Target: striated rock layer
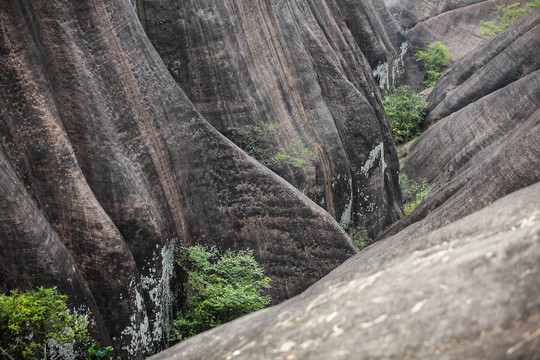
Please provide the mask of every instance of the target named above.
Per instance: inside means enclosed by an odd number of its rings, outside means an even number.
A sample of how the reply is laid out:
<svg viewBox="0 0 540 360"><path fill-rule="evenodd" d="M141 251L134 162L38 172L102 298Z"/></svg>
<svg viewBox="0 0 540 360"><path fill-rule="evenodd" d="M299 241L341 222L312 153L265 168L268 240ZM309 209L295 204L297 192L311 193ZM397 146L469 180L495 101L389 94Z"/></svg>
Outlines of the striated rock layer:
<svg viewBox="0 0 540 360"><path fill-rule="evenodd" d="M452 67L438 82L428 99L430 110L426 119L428 124L440 119L423 133L413 144L404 162L404 169L409 177L420 181L426 179L434 191L412 214L393 225L383 233L381 237L393 234L425 217L431 219L426 225L416 224L407 228L407 232L424 232L451 222L480 209L503 196L540 180L540 82L540 63L530 51L531 46L539 46L540 15L533 15L509 29L473 52Z"/></svg>
<svg viewBox="0 0 540 360"><path fill-rule="evenodd" d="M0 7L0 203L0 292L15 288L26 289L40 285L55 286L70 296L71 305L93 319L93 334L103 345L112 344L123 358L141 358L158 350L166 343L170 318L176 305L174 253L177 246L201 243L212 245L218 250L251 248L272 280L271 298L277 302L297 294L356 252L354 245L334 219L293 187L248 156L206 122L175 82L146 37L129 1L90 0L86 1L0 0ZM378 174L374 189L388 189L380 206L392 218L397 196L392 168L396 166L387 128L379 114L374 123L382 148L366 166L366 173ZM378 103L375 96L365 104L367 112ZM350 95L357 99L363 98L351 87ZM332 147L332 138L327 138L321 145ZM302 96L293 91L289 96Z"/></svg>
<svg viewBox="0 0 540 360"><path fill-rule="evenodd" d="M137 2L137 11L148 36L174 77L203 116L221 132L230 136L230 129L279 123L282 132L266 134L266 140L283 151L289 145L303 144L318 157L305 166L297 167L290 164L273 165L272 169L329 212L338 222L363 226L374 236L398 218L400 197L397 187L397 167L395 151L384 112L380 104L380 90L403 81L414 82L416 64L391 17L381 1L338 0L264 1L240 0L160 0ZM379 82L379 87L373 80L373 71Z"/></svg>
<svg viewBox="0 0 540 360"><path fill-rule="evenodd" d="M540 193L540 184L536 184L503 198L484 209L438 230L420 236L408 233L395 235L371 246L349 260L302 294L277 306L247 316L187 340L150 359L154 360L178 358L187 359L356 359L534 359L540 351L539 323L540 319L540 267L540 205L537 200Z"/></svg>
<svg viewBox="0 0 540 360"><path fill-rule="evenodd" d="M523 8L528 1L524 0L519 1L513 0L441 0L437 1L427 0L383 0L396 21L405 31L405 38L414 50L424 49L432 42L441 42L448 47L448 51L452 54L452 61L456 62L460 60L470 52L487 40L487 36L479 34L482 20L489 21L495 20L496 16L493 12L494 6L512 4L518 2Z"/></svg>

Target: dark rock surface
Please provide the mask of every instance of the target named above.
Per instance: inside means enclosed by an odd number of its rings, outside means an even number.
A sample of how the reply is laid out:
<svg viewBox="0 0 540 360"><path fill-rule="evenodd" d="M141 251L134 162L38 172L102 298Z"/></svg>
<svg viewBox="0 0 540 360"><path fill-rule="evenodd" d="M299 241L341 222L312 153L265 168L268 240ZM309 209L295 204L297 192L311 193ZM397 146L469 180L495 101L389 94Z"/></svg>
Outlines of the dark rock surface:
<svg viewBox="0 0 540 360"><path fill-rule="evenodd" d="M374 244L342 265L302 294L277 306L245 317L187 340L151 358L155 360L176 358L189 359L422 359L535 359L540 352L540 332L537 327L540 320L540 246L540 183L509 195L478 212L440 229L421 236L401 233Z"/></svg>
<svg viewBox="0 0 540 360"><path fill-rule="evenodd" d="M486 36L477 34L481 28L480 20L494 20L495 16L491 13L495 5L504 5L519 2L524 6L528 1L504 0L443 0L439 1L419 0L384 0L397 23L406 31L405 37L415 51L426 48L430 43L438 41L449 47L453 63L458 61L487 40Z"/></svg>
<svg viewBox="0 0 540 360"><path fill-rule="evenodd" d="M0 291L53 284L70 296L73 306L86 312L95 320L94 336L113 345L124 358L139 358L159 350L166 341L167 329L175 303L175 270L173 259L176 246L203 243L214 246L219 250L251 248L273 282L272 295L275 303L297 294L356 252L354 245L331 216L282 179L249 157L207 123L178 86L147 39L129 2L100 0L66 2L31 0L0 0L0 7L0 194ZM365 170L387 180L388 194L395 196L395 182L389 172L396 165L391 150ZM379 140L390 146L388 129L377 121ZM397 199L393 198L380 208L391 209ZM389 168L382 172L386 160Z"/></svg>
<svg viewBox="0 0 540 360"><path fill-rule="evenodd" d="M380 105L381 96L371 73L376 72L382 89L400 81L414 82L416 65L391 16L380 1L337 0L265 1L161 0L157 1L139 1L137 11L148 36L170 71L203 116L220 131L227 134L227 128L278 123L284 131L280 136L268 134L268 140L279 145L303 143L319 157L304 169L285 164L272 169L329 212L338 222L362 225L374 236L398 218L397 163L386 120Z"/></svg>
<svg viewBox="0 0 540 360"><path fill-rule="evenodd" d="M425 232L449 223L484 207L502 196L539 181L540 177L540 77L539 63L530 51L531 46L539 46L540 16L535 15L498 36L463 59L445 74L436 85L428 99L432 108L427 117L428 122L440 117L444 117L426 130L412 145L404 162L404 169L409 177L420 181L426 179L434 191L412 214L394 224L382 234L381 238L398 232L408 226L407 232ZM409 226L425 217L431 220ZM499 49L500 53L496 54L494 49Z"/></svg>
<svg viewBox="0 0 540 360"><path fill-rule="evenodd" d="M534 53L534 49L540 49L540 11L536 11L505 31L476 49L451 68L439 81L428 98L429 106L425 124L429 125L506 86L540 69L540 58ZM523 94L522 98L533 97L528 101L534 103L537 90L532 89ZM515 118L524 117L516 113ZM526 99L517 99L523 101Z"/></svg>

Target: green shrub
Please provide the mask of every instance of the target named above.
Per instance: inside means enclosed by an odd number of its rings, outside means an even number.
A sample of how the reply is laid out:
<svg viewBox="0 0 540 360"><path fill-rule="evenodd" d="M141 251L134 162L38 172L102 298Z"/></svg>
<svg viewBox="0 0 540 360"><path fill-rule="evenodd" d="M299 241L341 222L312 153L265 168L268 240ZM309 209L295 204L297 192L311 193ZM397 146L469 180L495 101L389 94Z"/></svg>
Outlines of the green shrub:
<svg viewBox="0 0 540 360"><path fill-rule="evenodd" d="M256 125L246 125L238 127L228 127L224 134L245 151L249 155L271 169L274 170L283 165L291 165L295 167L306 169L310 167L310 163L318 160L317 155L302 142L295 144L291 144L286 141L280 144L276 144L276 139L283 139L285 136L279 123Z"/></svg>
<svg viewBox="0 0 540 360"><path fill-rule="evenodd" d="M535 1L528 3L525 8L521 8L519 2L508 5L495 5L491 13L496 15L496 21L481 21L482 28L479 30L479 34L482 35L493 36L501 32L515 23L521 18L532 12L528 9L540 7L540 0L535 0Z"/></svg>
<svg viewBox="0 0 540 360"><path fill-rule="evenodd" d="M426 109L428 105L421 96L406 86L395 89L388 93L383 101L383 105L390 122L395 143L398 145L406 142L420 135L420 130L419 125L424 118Z"/></svg>
<svg viewBox="0 0 540 360"><path fill-rule="evenodd" d="M400 184L403 198L404 212L404 216L408 216L421 202L431 194L432 190L429 184L424 180L420 182L413 180L409 180L405 173L402 171L400 171Z"/></svg>
<svg viewBox="0 0 540 360"><path fill-rule="evenodd" d="M91 347L88 350L88 355L87 360L95 360L110 359L110 355L109 355L114 349L113 347L109 346L103 349L100 349L96 343L92 343Z"/></svg>
<svg viewBox="0 0 540 360"><path fill-rule="evenodd" d="M83 317L70 312L66 304L67 296L61 294L56 290L41 287L33 291L21 292L15 290L11 291L10 295L0 294L0 351L13 359L44 359L53 351L74 354L74 345L77 343L81 345L88 345L91 339L87 329L87 320Z"/></svg>
<svg viewBox="0 0 540 360"><path fill-rule="evenodd" d="M254 258L252 251L244 250L237 252L227 251L221 256L209 251L206 247L198 245L197 246L182 248L176 262L187 272L187 280L184 284L184 290L186 299L184 308L178 314L178 319L173 321L170 341L179 341L257 310L261 309L270 303L270 297L263 295L264 290L270 288L268 277L264 277L263 270Z"/></svg>
<svg viewBox="0 0 540 360"><path fill-rule="evenodd" d="M360 251L364 249L368 244L372 243L372 239L368 235L367 230L360 226L354 227L352 226L352 222L345 224L340 224Z"/></svg>
<svg viewBox="0 0 540 360"><path fill-rule="evenodd" d="M419 51L415 54L418 62L419 60L422 64L424 69L423 79L424 85L427 88L434 86L439 77L442 75L451 64L451 55L447 50L446 46L439 42L434 42L427 46L427 51Z"/></svg>

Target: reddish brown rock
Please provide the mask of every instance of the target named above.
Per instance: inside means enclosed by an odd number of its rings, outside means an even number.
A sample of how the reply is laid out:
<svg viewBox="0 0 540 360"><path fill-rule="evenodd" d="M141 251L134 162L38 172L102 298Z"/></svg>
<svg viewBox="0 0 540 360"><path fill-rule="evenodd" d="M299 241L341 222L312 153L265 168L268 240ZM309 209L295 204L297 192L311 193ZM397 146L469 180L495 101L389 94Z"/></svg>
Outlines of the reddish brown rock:
<svg viewBox="0 0 540 360"><path fill-rule="evenodd" d="M32 0L1 0L0 5L0 125L2 206L0 210L0 289L29 288L40 285L56 286L69 295L74 306L85 305L96 320L94 335L106 345L111 343L124 358L141 358L160 349L167 342L167 329L176 305L174 255L176 246L204 243L221 250L251 248L273 282L271 294L275 303L301 292L354 253L356 249L339 225L324 211L283 180L250 158L205 121L172 78L146 37L128 1L87 1L67 2ZM369 167L369 172L382 171L382 159L378 166ZM390 135L381 131L381 141ZM392 152L384 156L390 164Z"/></svg>
<svg viewBox="0 0 540 360"><path fill-rule="evenodd" d="M148 35L170 71L204 117L221 132L228 134L227 128L278 123L284 131L279 135L267 134L268 141L283 149L288 144L304 144L319 157L303 168L285 164L272 169L328 211L339 222L365 226L371 235L377 234L398 218L397 164L386 118L380 104L381 96L372 78L374 71L383 89L403 81L416 72L416 64L391 17L380 1L304 0L295 2L261 1L162 0L139 2L137 11Z"/></svg>

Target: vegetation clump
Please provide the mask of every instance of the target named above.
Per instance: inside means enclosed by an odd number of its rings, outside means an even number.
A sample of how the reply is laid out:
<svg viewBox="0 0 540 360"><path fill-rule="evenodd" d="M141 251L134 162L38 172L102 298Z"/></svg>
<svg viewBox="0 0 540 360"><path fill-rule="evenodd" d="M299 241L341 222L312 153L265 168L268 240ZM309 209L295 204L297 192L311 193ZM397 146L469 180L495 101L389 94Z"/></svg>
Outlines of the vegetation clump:
<svg viewBox="0 0 540 360"><path fill-rule="evenodd" d="M438 79L446 70L451 64L451 55L448 51L446 46L439 42L434 42L429 44L426 51L419 51L415 54L418 62L419 60L421 62L425 71L422 75L424 86L427 88L434 86Z"/></svg>
<svg viewBox="0 0 540 360"><path fill-rule="evenodd" d="M16 290L11 291L9 295L0 293L0 352L6 359L36 359L85 357L74 349L78 348L83 349L92 344L88 353L90 360L108 358L108 354L113 351L113 347L108 347L104 350L100 350L92 340L87 330L88 322L85 317L70 312L66 304L67 296L61 294L55 289L39 287L35 290L20 292Z"/></svg>
<svg viewBox="0 0 540 360"><path fill-rule="evenodd" d="M535 0L530 2L523 8L519 2L507 5L495 5L492 11L492 14L496 15L496 21L481 21L482 28L478 31L480 35L493 36L503 31L514 24L520 19L531 13L530 8L540 8L540 0Z"/></svg>
<svg viewBox="0 0 540 360"><path fill-rule="evenodd" d="M344 224L340 224L360 251L364 249L368 245L374 241L368 236L366 229L360 226L353 227L351 222Z"/></svg>
<svg viewBox="0 0 540 360"><path fill-rule="evenodd" d="M265 290L270 288L268 277L264 277L263 270L254 258L252 250L244 250L234 252L229 250L220 256L204 246L198 245L182 248L177 258L177 262L187 274L187 280L184 284L185 304L172 325L170 341L180 341L207 330L267 306L270 302L270 297L263 294Z"/></svg>
<svg viewBox="0 0 540 360"><path fill-rule="evenodd" d="M404 87L396 88L386 95L383 104L385 111L390 121L393 137L396 144L399 145L411 140L420 135L420 122L424 119L427 106L428 105L425 101L422 96L416 93L405 85Z"/></svg>
<svg viewBox="0 0 540 360"><path fill-rule="evenodd" d="M275 143L276 139L280 139L284 138L280 123L269 123L262 125L247 125L236 127L228 127L225 134L248 154L269 168L274 170L283 165L291 165L298 168L306 169L310 167L311 162L318 160L318 156L303 142L292 144L286 141L280 144Z"/></svg>
<svg viewBox="0 0 540 360"><path fill-rule="evenodd" d="M406 174L402 171L400 171L400 184L403 198L404 216L408 216L420 203L432 193L432 189L426 180L418 181L413 180L408 178Z"/></svg>

